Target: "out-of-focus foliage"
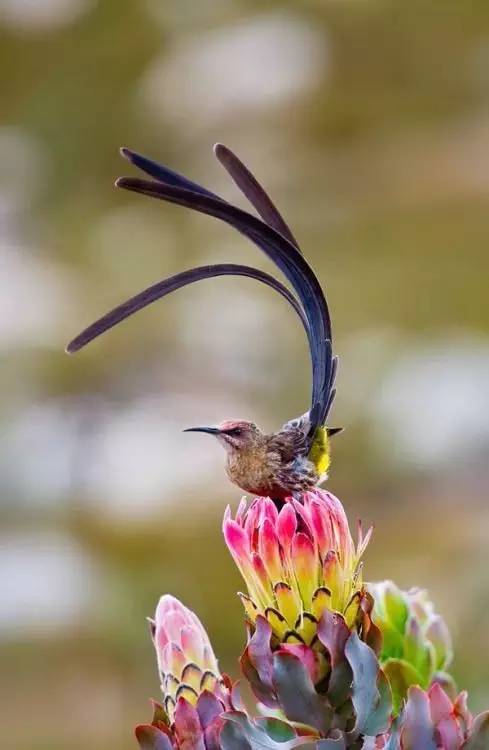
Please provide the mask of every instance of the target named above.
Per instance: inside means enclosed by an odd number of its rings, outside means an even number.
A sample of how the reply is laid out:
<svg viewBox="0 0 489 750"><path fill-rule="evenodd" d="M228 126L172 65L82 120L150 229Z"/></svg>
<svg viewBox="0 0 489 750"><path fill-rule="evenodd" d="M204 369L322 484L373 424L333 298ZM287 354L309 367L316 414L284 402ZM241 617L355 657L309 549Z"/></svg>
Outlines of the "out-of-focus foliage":
<svg viewBox="0 0 489 750"><path fill-rule="evenodd" d="M409 685L417 685L427 689L435 679L451 686L452 680L446 672L451 665L453 656L450 633L443 618L434 612L434 606L425 590L415 589L406 592L401 590L390 580L368 585L368 589L374 599L373 620L381 631L383 643L380 658L382 666L390 682L393 693L395 711L399 710L401 702L406 699Z"/></svg>
<svg viewBox="0 0 489 750"><path fill-rule="evenodd" d="M375 544L365 558L365 580L391 575L402 587L427 586L454 633L455 677L470 692L474 712L488 704L487 663L481 652L489 624L487 575L489 412L488 262L489 126L488 110L489 10L486 2L301 2L277 3L134 0L1 0L0 5L0 271L2 384L1 425L0 649L3 689L0 721L9 726L7 750L133 748L129 728L142 718L141 696L158 689L150 646L141 637L141 624L162 591L177 592L205 621L225 671L235 670L234 656L242 647L238 578L218 537L222 507L240 500L224 476L219 448L201 437L180 434L183 427L241 415L271 429L306 409L309 376L303 331L281 300L246 280L219 279L181 293L139 316L71 360L62 351L67 341L93 318L149 283L192 264L234 259L270 269L252 246L212 221L111 189L112 180L129 168L116 154L119 144L136 147L238 201L210 153L213 141L227 142L250 164L275 198L327 289L341 363L333 421L348 428L335 442L330 489L351 499L348 514L376 522Z"/></svg>

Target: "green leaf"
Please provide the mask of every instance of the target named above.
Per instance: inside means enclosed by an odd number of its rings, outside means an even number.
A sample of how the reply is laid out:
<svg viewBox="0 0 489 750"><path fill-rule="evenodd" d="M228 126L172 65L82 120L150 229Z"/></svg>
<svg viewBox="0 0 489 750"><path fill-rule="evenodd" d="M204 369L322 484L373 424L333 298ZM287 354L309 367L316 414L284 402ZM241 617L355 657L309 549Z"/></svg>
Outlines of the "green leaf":
<svg viewBox="0 0 489 750"><path fill-rule="evenodd" d="M475 717L472 727L471 736L462 746L462 750L488 750L489 746L489 711L482 713Z"/></svg>
<svg viewBox="0 0 489 750"><path fill-rule="evenodd" d="M396 630L402 634L404 633L409 613L409 608L402 591L392 582L388 581L385 585L383 592L383 602L386 614L388 619Z"/></svg>
<svg viewBox="0 0 489 750"><path fill-rule="evenodd" d="M152 699L153 713L152 722L151 722L154 726L158 726L158 723L162 723L169 726L170 723L168 715L165 709L162 704Z"/></svg>
<svg viewBox="0 0 489 750"><path fill-rule="evenodd" d="M382 650L381 654L383 660L391 657L396 658L402 657L404 652L404 633L401 634L398 630L393 627L390 623L376 620L377 625L381 631L383 639Z"/></svg>
<svg viewBox="0 0 489 750"><path fill-rule="evenodd" d="M321 734L326 735L331 725L333 711L324 698L318 695L307 669L298 658L289 653L279 652L274 655L273 681L282 709L289 720L306 724L315 727Z"/></svg>
<svg viewBox="0 0 489 750"><path fill-rule="evenodd" d="M272 718L266 717L255 720L255 724L266 732L266 734L277 742L285 742L295 738L297 736L296 733L291 725L277 718Z"/></svg>
<svg viewBox="0 0 489 750"><path fill-rule="evenodd" d="M409 687L419 684L421 680L420 676L414 667L406 661L399 659L388 659L385 663L382 668L389 682L392 693L393 711L396 716L399 712L403 702L407 697Z"/></svg>
<svg viewBox="0 0 489 750"><path fill-rule="evenodd" d="M404 643L404 660L417 667L421 657L420 654L424 645L423 638L419 622L414 616L411 616L408 621L405 634Z"/></svg>

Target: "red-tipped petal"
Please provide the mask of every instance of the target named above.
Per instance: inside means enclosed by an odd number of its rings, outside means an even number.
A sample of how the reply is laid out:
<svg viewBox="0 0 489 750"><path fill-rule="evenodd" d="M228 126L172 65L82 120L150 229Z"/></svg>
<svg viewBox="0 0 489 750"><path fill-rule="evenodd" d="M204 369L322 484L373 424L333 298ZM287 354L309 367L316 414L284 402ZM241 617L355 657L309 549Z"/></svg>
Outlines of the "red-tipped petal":
<svg viewBox="0 0 489 750"><path fill-rule="evenodd" d="M285 503L278 516L276 527L278 538L283 550L286 554L290 554L291 544L297 528L297 517L293 507L290 503Z"/></svg>
<svg viewBox="0 0 489 750"><path fill-rule="evenodd" d="M313 594L318 586L318 561L315 552L314 545L304 533L300 532L295 535L292 545L292 557L297 583L305 609L310 610Z"/></svg>
<svg viewBox="0 0 489 750"><path fill-rule="evenodd" d="M228 520L224 525L224 535L226 543L232 555L240 570L245 569L249 564L251 551L247 535L242 527L233 520Z"/></svg>
<svg viewBox="0 0 489 750"><path fill-rule="evenodd" d="M264 564L269 577L273 583L283 579L283 573L279 545L279 541L273 524L269 517L266 517L259 531L258 552Z"/></svg>

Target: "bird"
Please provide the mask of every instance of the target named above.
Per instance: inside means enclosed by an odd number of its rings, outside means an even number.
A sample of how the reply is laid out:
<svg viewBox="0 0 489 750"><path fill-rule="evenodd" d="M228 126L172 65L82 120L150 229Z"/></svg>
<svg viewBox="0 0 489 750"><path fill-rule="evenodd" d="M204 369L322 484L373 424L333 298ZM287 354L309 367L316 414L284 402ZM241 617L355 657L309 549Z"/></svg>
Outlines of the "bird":
<svg viewBox="0 0 489 750"><path fill-rule="evenodd" d="M73 354L128 317L174 291L201 280L223 276L244 276L258 281L281 295L300 318L309 344L312 378L310 407L302 416L287 421L277 432L265 433L254 422L241 419L228 419L215 426L202 426L186 428L185 432L199 432L214 436L226 451L226 471L230 480L245 492L270 498L277 503L283 503L321 485L328 477L331 460L331 438L343 430L326 425L336 392L335 384L339 358L333 354L331 317L325 295L316 275L304 257L297 241L272 200L253 174L232 150L222 144L215 144L214 155L256 211L258 216L235 206L208 189L163 165L127 148L120 149L122 156L152 179L121 177L116 180L116 187L181 206L213 217L229 225L249 239L269 258L288 280L293 292L273 276L254 267L232 263L224 263L201 266L181 272L150 286L116 307L87 327L66 346L67 353Z"/></svg>

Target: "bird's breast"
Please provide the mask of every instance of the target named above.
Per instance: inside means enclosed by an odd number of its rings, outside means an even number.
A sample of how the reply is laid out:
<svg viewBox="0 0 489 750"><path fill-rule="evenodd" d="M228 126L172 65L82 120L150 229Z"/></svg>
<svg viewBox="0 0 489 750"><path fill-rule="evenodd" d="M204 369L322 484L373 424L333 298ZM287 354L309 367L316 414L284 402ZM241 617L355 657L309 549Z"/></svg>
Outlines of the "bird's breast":
<svg viewBox="0 0 489 750"><path fill-rule="evenodd" d="M227 466L227 473L231 481L245 491L258 495L266 495L270 489L274 484L274 479L280 464L280 460L279 455L262 452L261 451L257 454L250 454L232 455L228 457Z"/></svg>

